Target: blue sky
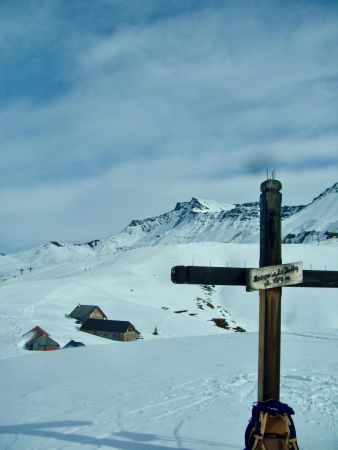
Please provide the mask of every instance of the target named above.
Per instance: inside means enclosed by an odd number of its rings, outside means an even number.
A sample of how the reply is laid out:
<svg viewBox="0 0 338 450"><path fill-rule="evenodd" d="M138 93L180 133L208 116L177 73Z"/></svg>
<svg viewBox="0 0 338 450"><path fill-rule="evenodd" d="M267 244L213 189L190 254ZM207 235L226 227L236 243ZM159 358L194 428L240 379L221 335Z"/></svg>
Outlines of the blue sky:
<svg viewBox="0 0 338 450"><path fill-rule="evenodd" d="M96 0L21 1L3 0L0 7L0 152L0 180L1 212L0 252L10 253L52 240L64 242L80 242L103 237L118 231L132 220L158 214L174 207L176 201L189 200L192 196L230 202L254 201L258 199L260 182L264 180L267 169L275 169L283 185L283 204L307 203L337 180L338 158L337 98L338 78L338 2L238 1Z"/></svg>

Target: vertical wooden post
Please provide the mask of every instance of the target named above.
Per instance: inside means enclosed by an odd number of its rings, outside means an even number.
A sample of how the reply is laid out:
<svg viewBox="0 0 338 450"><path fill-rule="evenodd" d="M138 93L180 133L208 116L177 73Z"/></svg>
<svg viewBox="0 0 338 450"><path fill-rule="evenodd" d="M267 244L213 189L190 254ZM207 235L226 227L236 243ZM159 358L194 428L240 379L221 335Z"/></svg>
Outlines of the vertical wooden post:
<svg viewBox="0 0 338 450"><path fill-rule="evenodd" d="M270 399L279 400L280 384L280 351L281 329L281 288L274 288L259 291L260 302L259 339L258 395L258 401L262 401ZM282 196L280 192L282 185L278 180L269 179L261 184L260 209L260 267L274 265L278 265L282 263L281 252L281 200Z"/></svg>

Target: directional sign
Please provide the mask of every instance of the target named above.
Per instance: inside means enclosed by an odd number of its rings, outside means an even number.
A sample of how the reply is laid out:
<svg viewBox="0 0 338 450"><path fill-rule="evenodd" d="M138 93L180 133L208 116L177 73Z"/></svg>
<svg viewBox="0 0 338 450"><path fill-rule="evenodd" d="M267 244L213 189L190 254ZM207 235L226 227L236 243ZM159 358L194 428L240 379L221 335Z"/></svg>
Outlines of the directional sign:
<svg viewBox="0 0 338 450"><path fill-rule="evenodd" d="M249 269L247 272L247 279L246 290L249 291L274 288L302 283L303 279L303 262L297 262L293 263L263 267L256 269Z"/></svg>

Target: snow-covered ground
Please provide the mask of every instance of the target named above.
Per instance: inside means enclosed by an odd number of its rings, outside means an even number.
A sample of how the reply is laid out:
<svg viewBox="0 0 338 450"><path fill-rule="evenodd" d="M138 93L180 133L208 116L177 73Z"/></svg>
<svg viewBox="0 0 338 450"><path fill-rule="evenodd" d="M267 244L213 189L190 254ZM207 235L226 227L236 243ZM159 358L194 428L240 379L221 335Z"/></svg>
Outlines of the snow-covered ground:
<svg viewBox="0 0 338 450"><path fill-rule="evenodd" d="M0 364L1 378L0 449L13 450L110 449L142 450L179 449L243 448L245 427L257 394L257 361L258 293L246 293L244 287L216 287L214 292L208 294L199 286L175 285L170 282L170 268L175 265L201 265L258 267L258 244L195 243L182 245L155 246L111 254L49 246L38 251L0 258L0 271L5 281L1 283L0 342ZM338 291L330 289L285 288L283 292L282 380L281 398L296 410L295 422L301 448L307 450L337 450L338 443ZM114 342L79 332L74 321L65 317L78 303L99 305L111 319L131 321L142 334L144 340L128 343ZM322 243L318 245L283 245L283 263L303 260L305 269L338 270L337 245ZM71 339L83 341L87 347L39 353L24 351L20 336L39 324L63 346ZM232 327L239 325L247 329L248 333L236 333L218 328L209 320L215 317L226 317ZM151 334L158 326L159 336Z"/></svg>
<svg viewBox="0 0 338 450"><path fill-rule="evenodd" d="M257 333L231 334L218 336L191 337L135 342L126 344L113 342L103 346L91 346L0 360L2 385L0 397L3 406L0 433L1 448L11 450L123 449L127 450L196 449L204 450L218 448L243 449L243 435L256 394ZM282 380L281 395L296 411L295 421L301 449L309 450L333 450L338 448L338 363L337 359L338 331L326 331L322 333L288 333L283 336Z"/></svg>

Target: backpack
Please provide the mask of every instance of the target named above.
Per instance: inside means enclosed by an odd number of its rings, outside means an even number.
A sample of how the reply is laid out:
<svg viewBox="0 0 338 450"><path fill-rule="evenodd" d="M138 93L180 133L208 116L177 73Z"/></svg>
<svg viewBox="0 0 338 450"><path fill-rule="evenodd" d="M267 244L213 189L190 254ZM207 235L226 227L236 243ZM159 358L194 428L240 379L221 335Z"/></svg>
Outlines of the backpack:
<svg viewBox="0 0 338 450"><path fill-rule="evenodd" d="M276 400L269 400L255 403L252 410L252 416L248 424L245 434L245 450L299 450L297 442L295 427L291 415L295 414L292 408L287 405Z"/></svg>

